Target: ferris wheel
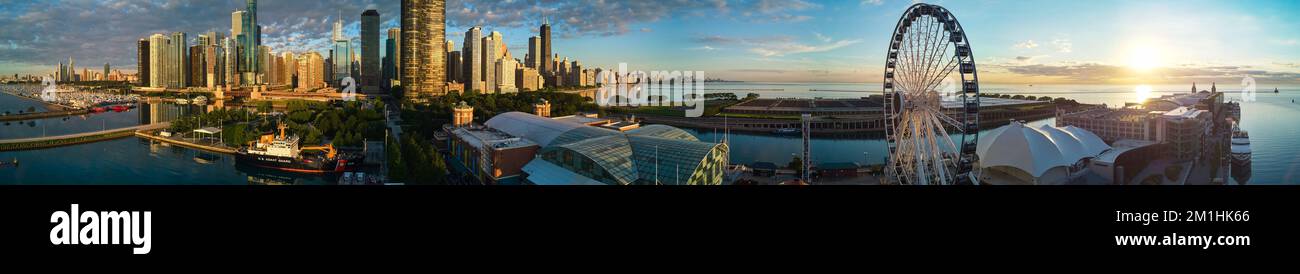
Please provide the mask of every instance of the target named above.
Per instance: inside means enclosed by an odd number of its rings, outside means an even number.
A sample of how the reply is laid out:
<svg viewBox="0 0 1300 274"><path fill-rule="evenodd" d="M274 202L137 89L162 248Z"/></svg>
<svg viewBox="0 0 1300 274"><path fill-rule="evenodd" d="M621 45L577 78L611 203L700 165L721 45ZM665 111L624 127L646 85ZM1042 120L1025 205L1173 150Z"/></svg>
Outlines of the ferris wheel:
<svg viewBox="0 0 1300 274"><path fill-rule="evenodd" d="M886 171L888 178L900 184L931 185L972 184L977 181L972 174L973 167L978 159L975 153L978 141L979 87L975 62L969 41L961 25L949 11L941 6L928 4L915 4L908 8L898 22L890 40L883 81L886 139L889 156Z"/></svg>

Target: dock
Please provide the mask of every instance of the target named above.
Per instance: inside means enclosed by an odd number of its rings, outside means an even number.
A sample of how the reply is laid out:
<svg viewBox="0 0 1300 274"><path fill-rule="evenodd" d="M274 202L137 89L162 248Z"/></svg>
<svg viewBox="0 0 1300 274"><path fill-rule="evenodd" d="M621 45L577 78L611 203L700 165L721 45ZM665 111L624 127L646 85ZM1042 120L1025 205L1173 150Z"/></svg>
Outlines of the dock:
<svg viewBox="0 0 1300 274"><path fill-rule="evenodd" d="M188 142L160 136L153 135L150 131L138 131L133 134L138 137L154 141L162 142L189 148L218 153L229 154L236 154L236 150L232 148L212 146Z"/></svg>
<svg viewBox="0 0 1300 274"><path fill-rule="evenodd" d="M170 127L170 123L159 123L122 128L82 133L64 135L29 138L0 140L0 151L28 150L73 145L114 139L132 136L136 131L160 129Z"/></svg>

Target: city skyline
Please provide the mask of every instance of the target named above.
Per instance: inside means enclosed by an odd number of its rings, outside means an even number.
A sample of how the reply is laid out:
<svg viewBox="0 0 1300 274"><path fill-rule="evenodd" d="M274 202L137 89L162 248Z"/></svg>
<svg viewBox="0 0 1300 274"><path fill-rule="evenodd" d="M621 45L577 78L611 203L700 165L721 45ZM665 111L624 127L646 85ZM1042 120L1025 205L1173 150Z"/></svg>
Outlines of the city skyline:
<svg viewBox="0 0 1300 274"><path fill-rule="evenodd" d="M460 43L466 30L480 24L484 33L501 32L510 51L523 61L530 37L538 35L538 26L548 17L555 30L555 52L563 54L583 53L579 58L590 67L612 67L622 62L640 70L705 70L711 78L753 81L826 82L880 82L887 33L893 30L894 16L913 1L784 1L645 3L629 1L448 1L446 39ZM1300 5L1283 1L1110 1L1079 3L1056 1L1009 3L994 1L927 1L961 11L960 18L970 33L982 80L989 83L1150 84L1205 82L1233 82L1248 74L1262 83L1300 84L1300 26L1283 20L1285 11L1297 9ZM124 1L108 3L84 3L76 1L7 4L0 8L0 24L32 27L0 30L0 74L47 74L70 56L88 63L134 64L137 39L156 33L186 32L192 37L211 31L229 31L229 13L244 6L243 0L222 0L172 4L150 1ZM359 41L362 10L377 9L381 15L381 30L398 27L399 1L259 1L259 23L265 26L263 43L276 52L329 52L332 24L341 12L346 36ZM123 22L118 26L94 30L105 22ZM135 72L132 66L121 66L124 71ZM1181 20L1195 16L1206 20ZM171 14L185 14L183 21Z"/></svg>

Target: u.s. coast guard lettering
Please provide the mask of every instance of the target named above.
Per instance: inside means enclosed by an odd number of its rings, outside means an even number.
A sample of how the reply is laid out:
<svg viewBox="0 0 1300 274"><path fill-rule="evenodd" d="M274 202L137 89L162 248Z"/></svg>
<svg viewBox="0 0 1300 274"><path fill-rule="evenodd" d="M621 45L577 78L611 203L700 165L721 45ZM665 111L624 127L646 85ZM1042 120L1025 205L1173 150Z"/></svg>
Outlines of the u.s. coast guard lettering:
<svg viewBox="0 0 1300 274"><path fill-rule="evenodd" d="M78 204L71 204L70 211L53 211L49 222L55 224L49 234L50 243L56 246L63 245L133 245L133 254L148 254L151 249L150 240L151 236L151 211L93 211L81 212Z"/></svg>

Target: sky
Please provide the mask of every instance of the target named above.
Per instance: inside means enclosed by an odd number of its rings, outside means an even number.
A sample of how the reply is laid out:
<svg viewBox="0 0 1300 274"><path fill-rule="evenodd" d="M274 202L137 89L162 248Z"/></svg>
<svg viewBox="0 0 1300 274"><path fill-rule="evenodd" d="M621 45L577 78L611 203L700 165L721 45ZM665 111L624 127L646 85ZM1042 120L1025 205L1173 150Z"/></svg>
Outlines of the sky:
<svg viewBox="0 0 1300 274"><path fill-rule="evenodd" d="M514 57L523 59L529 36L537 35L537 28L544 19L553 25L555 53L581 61L585 67L615 68L620 62L635 70L703 71L707 77L749 81L805 82L880 82L889 40L898 19L915 0L752 0L654 1L632 0L449 0L447 4L447 38L461 47L465 30L475 25L502 33ZM1196 82L1236 82L1248 74L1261 83L1300 84L1300 23L1287 19L1300 12L1300 1L1120 0L1067 1L1061 0L933 0L924 2L944 6L956 16L970 40L982 82L1017 84L1174 84ZM80 67L101 68L105 62L125 71L135 71L135 42L153 33L188 32L191 38L208 31L229 32L231 11L244 8L244 0L82 0L48 1L0 0L0 74L47 74L71 55ZM398 27L399 0L261 0L258 20L264 27L264 42L276 52L326 50L332 24L342 14L347 36L358 37L360 12L372 8L380 11L384 29Z"/></svg>

